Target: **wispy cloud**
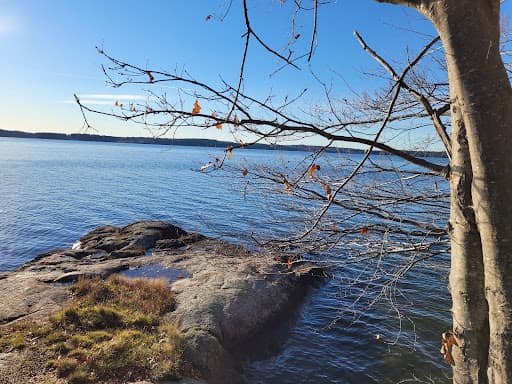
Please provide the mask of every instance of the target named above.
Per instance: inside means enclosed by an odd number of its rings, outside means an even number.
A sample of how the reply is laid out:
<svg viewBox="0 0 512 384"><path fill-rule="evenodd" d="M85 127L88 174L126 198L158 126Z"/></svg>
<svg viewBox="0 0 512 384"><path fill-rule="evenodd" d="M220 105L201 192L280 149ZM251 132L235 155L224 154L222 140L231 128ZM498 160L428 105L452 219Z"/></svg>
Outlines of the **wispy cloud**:
<svg viewBox="0 0 512 384"><path fill-rule="evenodd" d="M80 99L80 103L84 105L111 105L113 106L115 102L108 100L87 99ZM61 103L68 104L76 104L76 100L65 100Z"/></svg>
<svg viewBox="0 0 512 384"><path fill-rule="evenodd" d="M88 99L95 99L119 101L135 101L146 100L148 96L133 94L82 94L78 95L79 98Z"/></svg>
<svg viewBox="0 0 512 384"><path fill-rule="evenodd" d="M113 105L117 102L124 103L131 102L144 101L148 100L148 96L133 94L79 94L78 97L83 105ZM73 99L68 100L64 100L63 103L68 104L74 104L77 102Z"/></svg>

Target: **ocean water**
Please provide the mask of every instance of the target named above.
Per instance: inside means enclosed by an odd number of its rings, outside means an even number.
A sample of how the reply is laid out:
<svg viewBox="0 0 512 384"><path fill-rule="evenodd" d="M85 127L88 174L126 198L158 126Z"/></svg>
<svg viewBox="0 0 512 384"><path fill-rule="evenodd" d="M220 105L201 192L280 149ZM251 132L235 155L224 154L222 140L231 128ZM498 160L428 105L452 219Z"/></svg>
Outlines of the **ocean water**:
<svg viewBox="0 0 512 384"><path fill-rule="evenodd" d="M13 270L42 252L72 245L81 235L103 224L125 225L137 220L167 220L187 230L250 245L251 233L285 235L290 229L286 224L294 214L253 189L240 179L216 173L210 174L198 173L198 169L213 157L223 155L223 148L208 148L0 138L0 271ZM386 302L372 304L363 298L353 302L361 288L345 283L360 272L357 265L335 271L329 281L314 288L304 299L304 304L286 323L277 325L269 337L250 350L243 368L250 383L391 383L417 378L441 383L448 382L451 370L443 361L439 352L440 334L450 327L450 318L446 260L419 266L396 286L401 306L396 308ZM251 162L267 164L301 159L303 153L250 150L242 152ZM270 216L280 218L281 224L273 227L268 225Z"/></svg>

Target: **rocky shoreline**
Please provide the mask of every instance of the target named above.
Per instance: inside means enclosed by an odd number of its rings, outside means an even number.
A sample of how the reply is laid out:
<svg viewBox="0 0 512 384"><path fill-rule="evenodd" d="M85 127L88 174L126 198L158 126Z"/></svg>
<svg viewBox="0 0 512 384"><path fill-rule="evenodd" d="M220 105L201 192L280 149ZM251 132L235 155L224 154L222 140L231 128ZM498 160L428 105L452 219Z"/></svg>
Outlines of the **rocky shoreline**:
<svg viewBox="0 0 512 384"><path fill-rule="evenodd" d="M108 276L114 273L132 271L136 274L146 268L157 266L158 274L171 277L170 285L176 299L176 308L165 316L179 327L186 340L185 357L207 383L244 383L238 357L240 350L246 349L250 340L284 319L300 304L311 282L323 275L320 269L307 264L295 263L290 267L277 255L251 253L241 247L185 231L171 224L157 221L142 221L123 227L108 226L99 228L82 237L71 249L62 249L42 254L16 271L0 274L0 322L3 326L24 320L45 318L67 305L71 299L67 285L81 277ZM0 378L8 378L16 367L22 365L28 357L19 352L0 354ZM5 381L5 383L14 383L22 381Z"/></svg>

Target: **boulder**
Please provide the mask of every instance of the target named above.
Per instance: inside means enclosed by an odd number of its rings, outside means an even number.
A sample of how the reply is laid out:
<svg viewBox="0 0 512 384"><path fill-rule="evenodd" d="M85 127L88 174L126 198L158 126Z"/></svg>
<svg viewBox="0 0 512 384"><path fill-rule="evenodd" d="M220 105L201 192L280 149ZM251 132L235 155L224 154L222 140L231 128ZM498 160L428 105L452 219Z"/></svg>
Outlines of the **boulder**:
<svg viewBox="0 0 512 384"><path fill-rule="evenodd" d="M155 246L156 242L163 239L170 240L175 240L187 235L187 232L178 227L168 223L157 221L144 221L137 222L121 228L112 226L106 226L99 228L80 238L80 242L79 249L89 250L92 249L100 249L109 252L115 251L122 254L123 251L134 250L146 250Z"/></svg>

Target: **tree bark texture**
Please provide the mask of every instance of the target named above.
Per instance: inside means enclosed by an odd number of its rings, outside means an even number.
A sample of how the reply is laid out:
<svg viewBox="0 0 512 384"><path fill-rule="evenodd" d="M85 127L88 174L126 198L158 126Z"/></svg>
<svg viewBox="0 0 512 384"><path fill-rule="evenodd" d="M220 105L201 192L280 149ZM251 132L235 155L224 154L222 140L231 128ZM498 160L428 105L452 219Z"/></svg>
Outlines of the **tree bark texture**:
<svg viewBox="0 0 512 384"><path fill-rule="evenodd" d="M485 294L484 267L481 242L475 219L475 214L473 209L471 188L472 180L472 171L466 132L460 109L455 102L452 106L452 156L450 180L451 193L450 206L451 265L450 274L450 290L452 297L453 330L457 338L459 347L453 347L452 351L455 364L453 371L453 382L458 383L486 383L489 339L488 310Z"/></svg>

